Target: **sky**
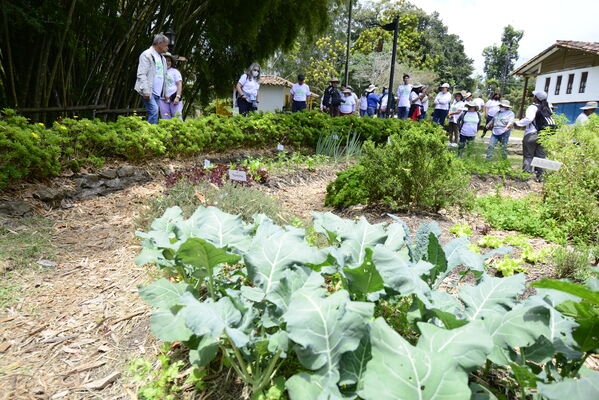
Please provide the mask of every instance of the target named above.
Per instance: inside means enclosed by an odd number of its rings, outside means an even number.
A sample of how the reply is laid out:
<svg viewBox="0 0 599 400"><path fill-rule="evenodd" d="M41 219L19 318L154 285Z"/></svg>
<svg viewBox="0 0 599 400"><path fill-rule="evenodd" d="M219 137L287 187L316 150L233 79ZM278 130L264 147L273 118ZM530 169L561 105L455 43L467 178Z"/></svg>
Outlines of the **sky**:
<svg viewBox="0 0 599 400"><path fill-rule="evenodd" d="M413 4L429 13L437 10L450 33L459 35L464 44L466 54L474 60L475 73L483 73L484 60L482 54L483 48L495 44L499 44L504 26L510 24L519 30L524 30L524 36L520 42L518 66L559 40L599 41L599 0L546 0L540 1L516 0L487 1L483 0L410 0Z"/></svg>

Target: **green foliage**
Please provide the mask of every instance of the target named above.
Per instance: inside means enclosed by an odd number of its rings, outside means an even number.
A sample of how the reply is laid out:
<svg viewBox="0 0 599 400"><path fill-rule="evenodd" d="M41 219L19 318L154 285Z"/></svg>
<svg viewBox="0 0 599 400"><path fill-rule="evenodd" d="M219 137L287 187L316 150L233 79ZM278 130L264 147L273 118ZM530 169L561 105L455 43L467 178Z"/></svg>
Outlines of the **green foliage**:
<svg viewBox="0 0 599 400"><path fill-rule="evenodd" d="M532 195L525 198L515 199L508 197L503 197L497 194L478 197L476 201L476 206L477 210L494 229L511 230L521 232L527 235L542 237L552 242L561 243L565 242L568 235L566 228L552 217L549 213L546 207L539 198Z"/></svg>
<svg viewBox="0 0 599 400"><path fill-rule="evenodd" d="M258 171L263 170L270 172L281 172L303 168L313 171L318 166L332 162L331 158L325 155L318 154L312 155L305 155L300 152L279 152L275 157L250 157L242 161L241 165L247 168L250 173L255 175Z"/></svg>
<svg viewBox="0 0 599 400"><path fill-rule="evenodd" d="M343 206L367 199L371 202L377 201L394 210L403 209L430 211L435 211L452 204L463 202L467 195L467 179L458 160L449 153L445 141L445 135L442 129L435 125L427 123L411 123L398 135L391 135L389 143L378 145L371 141L365 142L363 148L364 155L359 162L360 167L353 167L345 174L340 174L338 180L328 186L326 204ZM355 188L359 188L360 192L355 192Z"/></svg>
<svg viewBox="0 0 599 400"><path fill-rule="evenodd" d="M584 247L571 249L564 247L558 247L551 256L551 263L556 270L557 276L560 278L567 278L581 280L585 280L592 276L590 265L589 249Z"/></svg>
<svg viewBox="0 0 599 400"><path fill-rule="evenodd" d="M592 116L586 124L574 126L566 125L559 128L555 134L542 137L543 144L549 153L548 158L563 163L559 171L548 173L544 181L543 192L543 201L547 214L561 225L563 230L568 233L568 238L579 243L599 243L599 134L599 118Z"/></svg>
<svg viewBox="0 0 599 400"><path fill-rule="evenodd" d="M170 207L179 206L182 210L182 214L188 218L199 205L216 206L227 212L241 215L244 220L250 221L254 214L261 213L279 223L286 223L290 217L284 212L280 203L274 198L255 188L238 185L234 183L226 182L220 188L208 183L201 183L194 185L184 180L178 182L172 187L166 189L164 193L148 200L138 220L138 225L143 226L147 225L151 220L160 216Z"/></svg>
<svg viewBox="0 0 599 400"><path fill-rule="evenodd" d="M155 369L149 360L141 358L135 360L129 365L128 372L131 381L139 386L138 391L138 398L141 400L151 400L155 399L172 400L178 399L185 386L192 385L195 390L199 391L203 389L204 385L203 379L206 373L206 370L201 370L197 367L193 367L184 381L179 377L187 363L182 360L173 361L168 353L171 344L166 343L161 349L161 353L157 356L159 364L159 368Z"/></svg>
<svg viewBox="0 0 599 400"><path fill-rule="evenodd" d="M360 140L360 134L356 131L351 131L346 137L344 142L336 133L330 133L320 137L316 145L316 154L330 157L336 161L343 159L357 158L361 156L362 152L362 144Z"/></svg>
<svg viewBox="0 0 599 400"><path fill-rule="evenodd" d="M149 124L138 117L119 117L116 122L103 122L96 120L67 118L46 128L39 124L29 123L25 118L16 116L13 110L4 110L0 122L0 188L18 179L42 178L59 174L62 169L77 169L85 164L101 164L104 158L113 157L134 161L146 160L155 157L183 157L211 151L221 151L239 148L274 146L279 143L292 147L315 147L320 136L334 132L342 142L350 144L357 150L356 136L376 142L383 142L391 134L402 132L411 123L407 121L351 117L340 119L318 112L307 112L288 114L260 113L245 117L231 117L212 115L185 122L176 119L162 120L156 125Z"/></svg>
<svg viewBox="0 0 599 400"><path fill-rule="evenodd" d="M449 232L457 236L458 237L468 237L472 236L473 231L472 230L468 224L459 222L456 222L451 228L450 226Z"/></svg>
<svg viewBox="0 0 599 400"><path fill-rule="evenodd" d="M494 268L502 274L502 276L511 276L515 273L519 273L521 272L526 273L528 269L523 265L523 260L520 258L514 258L506 254L502 259L497 261L492 264Z"/></svg>
<svg viewBox="0 0 599 400"><path fill-rule="evenodd" d="M327 194L325 200L325 205L340 208L344 208L351 205L362 204L368 204L368 193L363 183L366 171L363 165L356 165L344 171L337 173L337 179L327 185Z"/></svg>
<svg viewBox="0 0 599 400"><path fill-rule="evenodd" d="M495 45L487 47L483 50L483 56L485 60L484 69L488 83L496 82L500 83L498 87L490 87L487 94L491 95L493 91L497 91L503 93L506 86L511 83L513 84L513 78L508 75L514 68L515 63L518 59L518 51L519 43L525 32L517 30L512 25L508 25L504 27L501 39L501 43L499 46Z"/></svg>
<svg viewBox="0 0 599 400"><path fill-rule="evenodd" d="M150 326L159 339L182 341L190 350L190 362L204 367L220 355L258 399L281 395L283 377L290 400L326 398L399 399L471 398L472 393L495 391L488 372L500 368L506 375L499 389L511 398L518 392L525 397L536 387L549 393L567 384L573 392L585 393L596 378L580 368L585 358L597 351L596 337L589 334L596 328L599 300L596 279L584 286L561 282L540 284L545 287L567 291L567 296L543 289L521 301L526 282L522 274L500 278L487 275L482 263L497 252L478 254L467 249L468 239L461 237L441 246L439 227L433 223L422 224L413 237L399 218L393 223L370 224L363 218L353 222L328 213L314 215L314 231L329 238L329 247L316 248L307 243L304 230L293 227L279 227L260 215L251 224L213 208L200 208L187 220L175 207L153 222L151 232L137 234L145 239L137 263L155 263L172 280L162 279L140 289L140 295L154 308ZM472 275L472 283L459 282L462 274ZM285 377L276 375L285 358ZM479 384L468 386L473 379ZM452 273L460 266L460 274Z"/></svg>

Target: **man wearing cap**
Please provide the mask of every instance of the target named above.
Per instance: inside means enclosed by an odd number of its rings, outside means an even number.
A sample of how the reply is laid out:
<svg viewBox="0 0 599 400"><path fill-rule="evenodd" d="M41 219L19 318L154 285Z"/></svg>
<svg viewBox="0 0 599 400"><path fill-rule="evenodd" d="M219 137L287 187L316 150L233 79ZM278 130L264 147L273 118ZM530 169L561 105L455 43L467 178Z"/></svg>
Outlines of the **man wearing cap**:
<svg viewBox="0 0 599 400"><path fill-rule="evenodd" d="M397 95L398 99L397 113L399 119L404 119L408 118L410 106L410 94L412 91L412 86L413 85L409 84L410 76L407 74L403 74L403 84L398 87Z"/></svg>
<svg viewBox="0 0 599 400"><path fill-rule="evenodd" d="M167 61L163 55L168 49L169 40L164 34L158 34L154 37L152 46L139 55L139 62L137 72L137 78L134 89L142 96L142 100L147 110L147 119L150 124L158 124L159 110L159 100L166 93L167 79L166 81Z"/></svg>
<svg viewBox="0 0 599 400"><path fill-rule="evenodd" d="M588 120L590 115L592 115L598 107L598 102L594 101L590 101L592 102L587 102L584 107L579 108L584 111L576 118L575 125L581 125L585 124Z"/></svg>
<svg viewBox="0 0 599 400"><path fill-rule="evenodd" d="M449 93L449 83L444 83L440 86L441 92L437 94L434 100L434 106L435 106L432 117L433 122L443 126L446 118L449 111L451 100L451 93Z"/></svg>
<svg viewBox="0 0 599 400"><path fill-rule="evenodd" d="M342 93L337 87L339 83L339 79L333 77L330 81L330 85L325 91L323 95L323 101L324 109L333 117L339 116L339 108L341 104L342 100Z"/></svg>
<svg viewBox="0 0 599 400"><path fill-rule="evenodd" d="M378 88L374 85L372 84L366 89L367 95L367 113L369 117L374 117L374 114L375 115L380 102L380 98L373 92Z"/></svg>
<svg viewBox="0 0 599 400"><path fill-rule="evenodd" d="M515 124L525 128L525 133L522 141L523 147L523 171L530 173L535 173L539 181L542 176L542 169L535 167L533 172L532 161L534 157L541 158L546 158L546 152L542 145L538 142L538 130L535 121L540 110L545 108L550 110L547 101L547 93L543 91L533 91L533 104L527 107L525 117L519 121L515 122Z"/></svg>
<svg viewBox="0 0 599 400"><path fill-rule="evenodd" d="M292 100L292 112L298 112L307 109L307 99L310 99L311 93L308 85L304 83L305 78L303 74L299 74L297 78L298 82L292 85L290 92L293 97Z"/></svg>
<svg viewBox="0 0 599 400"><path fill-rule="evenodd" d="M508 100L501 100L499 104L499 110L485 126L486 130L492 130L492 134L490 138L486 156L487 160L490 160L497 142L501 142L502 148L502 156L505 160L507 157L507 147L509 140L510 133L514 123L515 115L511 109L512 107Z"/></svg>

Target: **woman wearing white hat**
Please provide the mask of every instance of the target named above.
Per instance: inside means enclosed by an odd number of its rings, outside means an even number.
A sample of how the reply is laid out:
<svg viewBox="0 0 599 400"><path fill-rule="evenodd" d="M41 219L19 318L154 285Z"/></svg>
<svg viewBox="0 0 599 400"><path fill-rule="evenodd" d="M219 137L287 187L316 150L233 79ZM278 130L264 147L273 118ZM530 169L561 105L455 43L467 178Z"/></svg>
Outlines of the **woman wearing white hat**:
<svg viewBox="0 0 599 400"><path fill-rule="evenodd" d="M584 111L576 118L575 124L577 125L581 125L585 123L586 123L589 118L589 116L595 113L595 111L598 107L598 102L594 101L590 101L592 102L587 102L584 107L579 108Z"/></svg>
<svg viewBox="0 0 599 400"><path fill-rule="evenodd" d="M371 84L366 90L367 94L368 92L367 99L367 115L372 118L376 114L377 110L378 106L379 108L380 99L374 92L374 90L378 88L373 84Z"/></svg>
<svg viewBox="0 0 599 400"><path fill-rule="evenodd" d="M458 155L461 155L467 143L474 141L481 121L481 115L477 112L478 106L474 102L470 101L465 103L466 111L459 116L457 123L459 131L459 140Z"/></svg>
<svg viewBox="0 0 599 400"><path fill-rule="evenodd" d="M343 90L343 94L342 101L339 108L340 114L342 116L351 115L355 113L356 109L356 103L354 98L350 89L347 88Z"/></svg>
<svg viewBox="0 0 599 400"><path fill-rule="evenodd" d="M435 106L432 117L433 122L443 126L446 118L449 111L451 100L451 93L449 93L449 83L443 83L440 88L441 88L441 92L437 94L434 100L434 106Z"/></svg>
<svg viewBox="0 0 599 400"><path fill-rule="evenodd" d="M538 142L538 132L547 127L556 126L551 117L552 113L553 114L547 102L547 93L543 91L533 91L533 104L528 107L524 118L514 123L519 126L525 127L525 133L522 141L523 147L523 170L529 173L533 173L532 162L533 158L546 158L546 152L542 145ZM537 180L541 180L542 176L542 169L535 167L533 172L536 174Z"/></svg>
<svg viewBox="0 0 599 400"><path fill-rule="evenodd" d="M515 116L514 112L511 110L512 106L508 100L501 100L499 104L499 111L495 113L491 121L486 124L486 129L492 131L492 134L490 138L486 156L489 161L492 157L492 154L497 142L501 142L502 148L502 156L505 160L507 157L507 147L512 127L513 127Z"/></svg>

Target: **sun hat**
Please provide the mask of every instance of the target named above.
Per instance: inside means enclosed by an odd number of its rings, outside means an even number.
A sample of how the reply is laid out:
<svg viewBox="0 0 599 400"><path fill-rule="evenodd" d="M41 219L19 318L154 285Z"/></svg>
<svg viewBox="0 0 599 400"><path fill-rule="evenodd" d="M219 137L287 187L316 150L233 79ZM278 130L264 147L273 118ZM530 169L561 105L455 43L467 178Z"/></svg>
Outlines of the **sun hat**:
<svg viewBox="0 0 599 400"><path fill-rule="evenodd" d="M474 102L473 101L469 101L465 103L465 106L470 107L474 107L478 109L478 105Z"/></svg>
<svg viewBox="0 0 599 400"><path fill-rule="evenodd" d="M343 93L347 93L351 94L352 93L351 89L346 88L346 89L343 90Z"/></svg>
<svg viewBox="0 0 599 400"><path fill-rule="evenodd" d="M463 95L464 99L466 99L472 95L472 93L471 92L463 91Z"/></svg>
<svg viewBox="0 0 599 400"><path fill-rule="evenodd" d="M500 103L500 107L511 108L512 108L511 104L509 100L501 100Z"/></svg>
<svg viewBox="0 0 599 400"><path fill-rule="evenodd" d="M426 87L423 84L417 83L413 85L412 88L415 89Z"/></svg>
<svg viewBox="0 0 599 400"><path fill-rule="evenodd" d="M582 110L596 109L599 108L598 106L598 102L594 101L590 101L585 104L586 105L580 108Z"/></svg>
<svg viewBox="0 0 599 400"><path fill-rule="evenodd" d="M451 86L447 83L442 83L444 84L440 85L440 88L448 88Z"/></svg>
<svg viewBox="0 0 599 400"><path fill-rule="evenodd" d="M537 98L537 99L542 101L547 99L548 96L546 92L542 91L532 91L532 95Z"/></svg>
<svg viewBox="0 0 599 400"><path fill-rule="evenodd" d="M175 55L174 57L170 52L165 52L163 55L166 59L167 57L171 59L172 62L176 61Z"/></svg>
<svg viewBox="0 0 599 400"><path fill-rule="evenodd" d="M366 90L367 92L371 92L377 89L379 87L377 87L373 84L371 84Z"/></svg>
<svg viewBox="0 0 599 400"><path fill-rule="evenodd" d="M340 82L338 78L336 77L334 77L330 79L329 82Z"/></svg>

